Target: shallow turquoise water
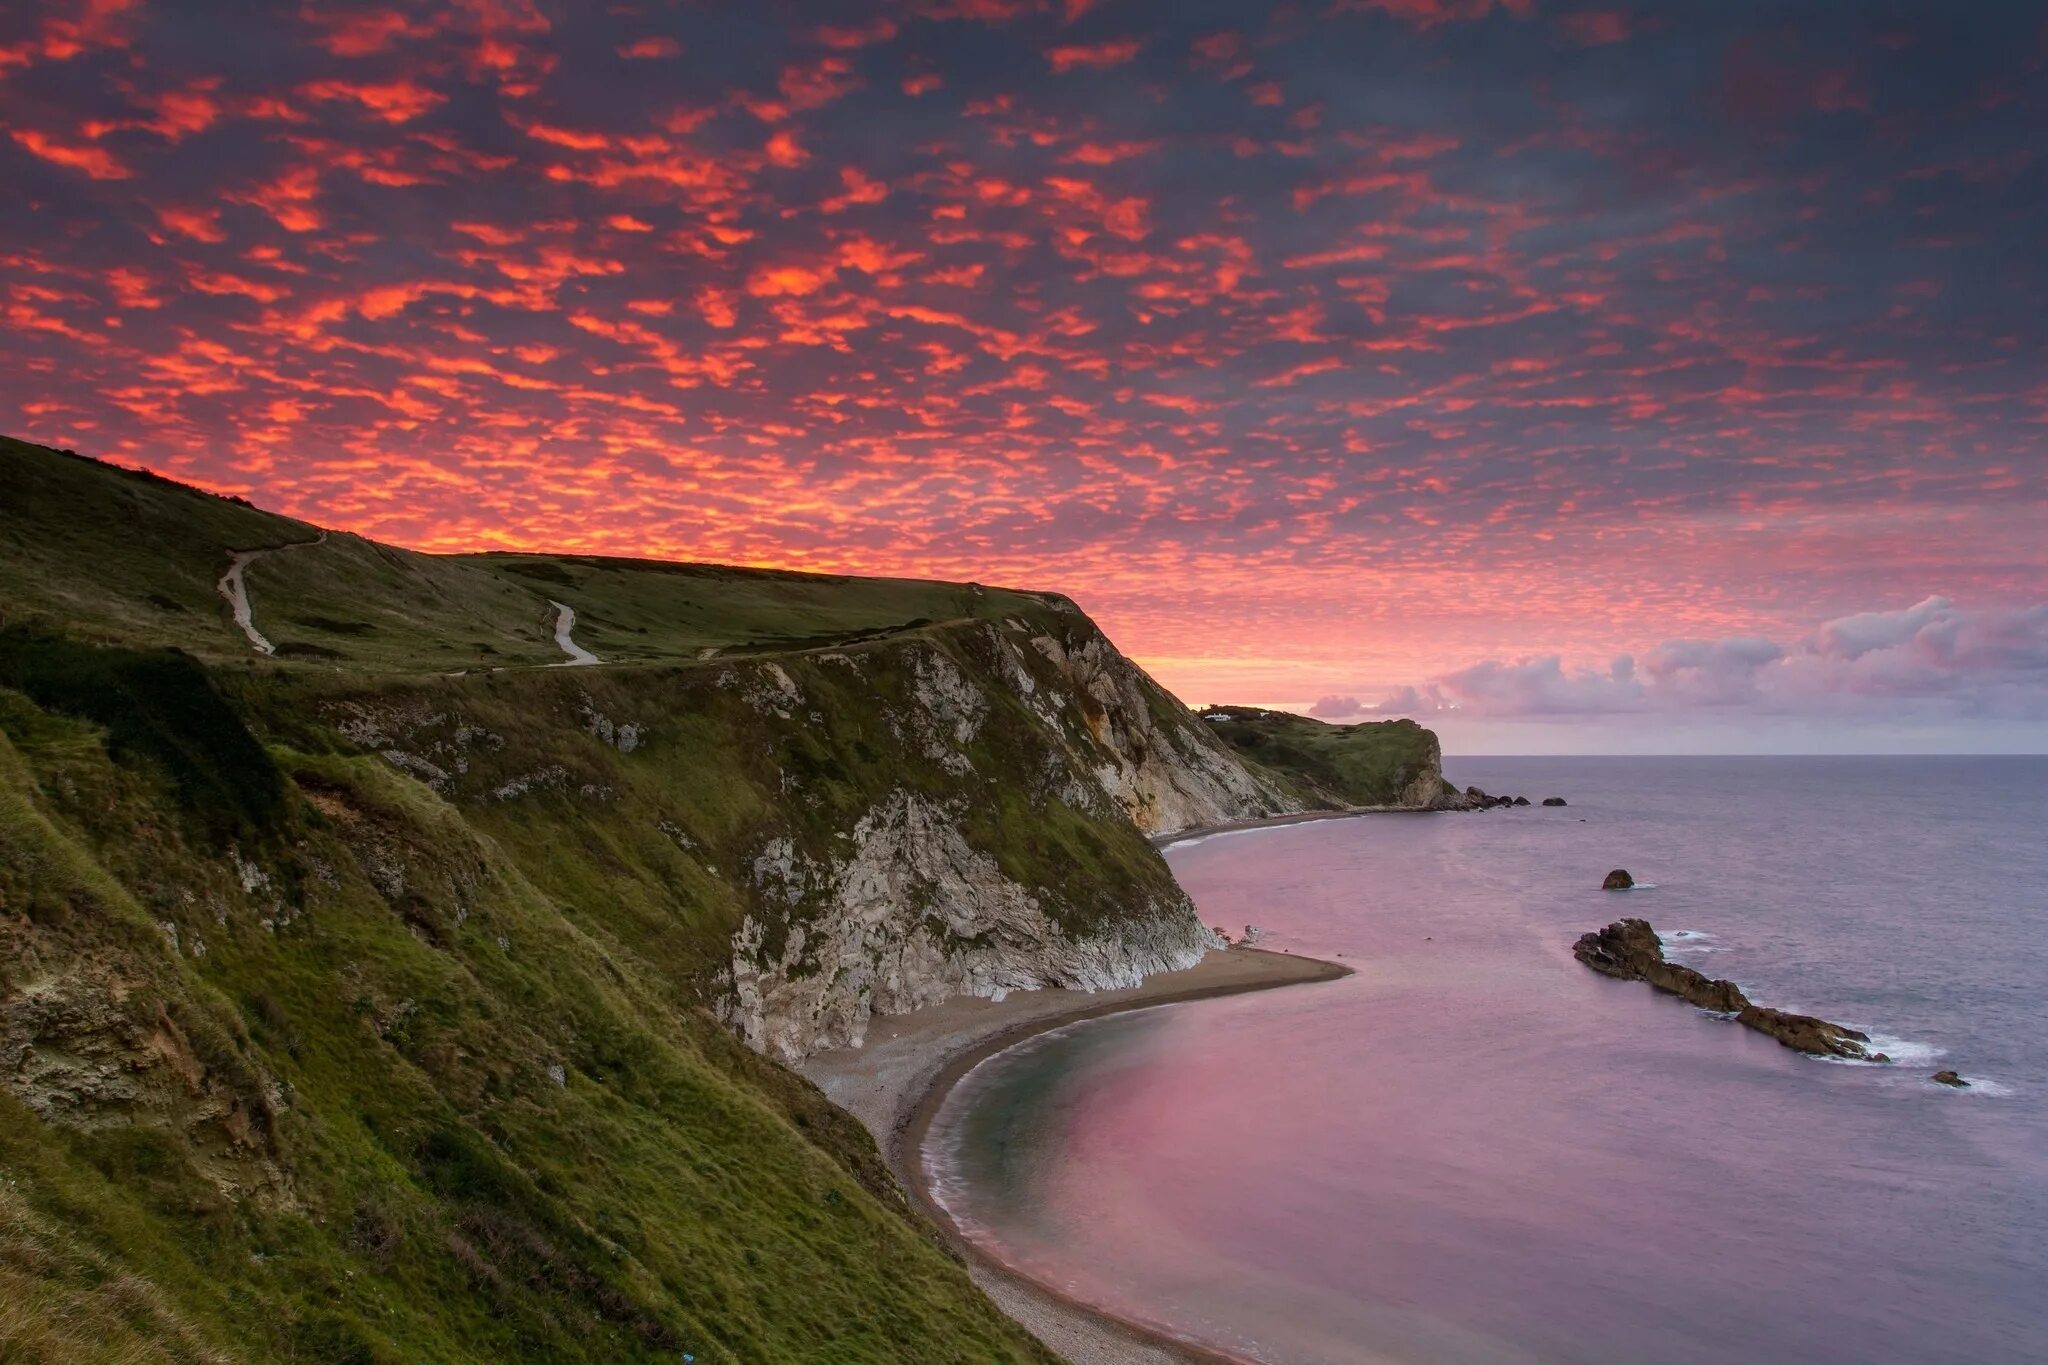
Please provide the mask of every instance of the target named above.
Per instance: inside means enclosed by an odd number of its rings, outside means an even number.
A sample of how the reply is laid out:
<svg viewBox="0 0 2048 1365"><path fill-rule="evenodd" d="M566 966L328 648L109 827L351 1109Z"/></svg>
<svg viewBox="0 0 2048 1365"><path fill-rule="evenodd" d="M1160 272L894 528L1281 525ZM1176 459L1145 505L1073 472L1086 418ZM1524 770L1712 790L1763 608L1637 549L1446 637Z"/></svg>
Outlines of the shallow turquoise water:
<svg viewBox="0 0 2048 1365"><path fill-rule="evenodd" d="M2048 1182L2048 763L2038 759L1517 759L1450 763L1457 780L1572 803L1567 809L1362 819L1214 837L1169 853L1208 922L1265 928L1264 945L1337 958L1361 970L1349 981L1117 1015L1050 1034L977 1069L942 1112L928 1148L950 1210L1003 1256L1102 1305L1263 1362L2015 1362L2048 1359ZM1696 967L1737 980L1756 1000L1864 1026L1901 1062L1890 1068L1820 1063L1635 985L1600 979L1569 956L1575 935L1624 913L1648 917ZM1601 874L1619 864L1653 887L1619 896L1597 891ZM1979 1082L1960 1094L1926 1081L1942 1065Z"/></svg>

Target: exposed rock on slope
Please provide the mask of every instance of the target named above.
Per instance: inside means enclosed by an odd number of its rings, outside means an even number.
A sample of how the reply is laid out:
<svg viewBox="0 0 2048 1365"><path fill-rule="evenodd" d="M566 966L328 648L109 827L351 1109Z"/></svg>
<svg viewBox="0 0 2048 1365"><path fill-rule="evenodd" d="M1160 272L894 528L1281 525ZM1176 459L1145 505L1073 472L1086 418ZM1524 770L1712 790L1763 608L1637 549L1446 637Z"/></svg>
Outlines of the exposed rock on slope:
<svg viewBox="0 0 2048 1365"><path fill-rule="evenodd" d="M1594 970L1621 980L1644 981L1658 990L1676 995L1703 1010L1732 1015L1738 1023L1774 1038L1783 1045L1808 1054L1876 1061L1890 1060L1883 1054L1867 1051L1868 1034L1810 1016L1793 1014L1753 1004L1732 981L1709 979L1694 969L1664 960L1661 941L1647 921L1632 918L1616 921L1603 929L1583 935L1574 946L1575 957Z"/></svg>
<svg viewBox="0 0 2048 1365"><path fill-rule="evenodd" d="M1072 641L1041 634L1029 643L1054 663L1075 698L1089 737L1103 752L1093 776L1143 832L1153 834L1301 810L1305 804L1284 790L1284 784L1253 773L1213 733L1091 627Z"/></svg>
<svg viewBox="0 0 2048 1365"><path fill-rule="evenodd" d="M1000 622L957 622L834 649L700 667L550 674L322 689L314 708L342 733L443 794L483 827L503 831L508 852L566 897L622 870L648 913L694 922L705 999L753 1044L786 1058L862 1040L868 1020L962 994L989 995L1046 985L1101 989L1192 964L1213 940L1143 835L1298 810L1295 800L1238 764L1190 713L1125 658L1070 603L1050 598ZM538 843L514 832L535 822L566 831L601 821L607 856L594 860L581 839Z"/></svg>
<svg viewBox="0 0 2048 1365"><path fill-rule="evenodd" d="M1294 802L1238 765L1191 716L1062 599L1034 620L1014 618L833 657L827 666L879 679L908 673L911 684L900 701L874 690L891 730L913 749L881 767L890 786L850 824L774 838L749 865L755 900L733 941L729 986L718 1007L753 1044L792 1060L821 1047L859 1043L872 1016L906 1011L958 995L991 996L1048 985L1090 990L1132 985L1148 974L1191 966L1214 942L1172 877L1158 877L1115 828L1124 821L1146 835L1295 810ZM1097 882L1085 885L1032 849L1063 824ZM988 822L986 808L1012 802L1020 784L1026 799L1013 822Z"/></svg>
<svg viewBox="0 0 2048 1365"><path fill-rule="evenodd" d="M909 792L900 792L856 824L844 861L811 863L786 839L777 839L753 866L763 908L747 917L734 940L730 992L720 1011L755 1046L792 1060L820 1047L860 1043L872 1016L904 1012L960 995L994 997L1051 983L1085 991L1135 985L1146 975L1192 965L1213 942L1181 897L1154 890L1095 932L1069 932L1026 886L1005 876L996 858L970 845L961 831L961 811ZM777 914L792 918L778 955L765 951L766 921Z"/></svg>

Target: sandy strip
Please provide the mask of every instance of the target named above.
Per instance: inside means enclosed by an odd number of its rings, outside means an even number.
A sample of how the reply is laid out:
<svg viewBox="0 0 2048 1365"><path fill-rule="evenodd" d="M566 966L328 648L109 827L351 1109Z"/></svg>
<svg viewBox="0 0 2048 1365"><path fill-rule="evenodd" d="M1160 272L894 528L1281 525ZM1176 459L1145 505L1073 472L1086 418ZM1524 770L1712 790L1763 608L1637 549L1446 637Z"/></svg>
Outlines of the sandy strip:
<svg viewBox="0 0 2048 1365"><path fill-rule="evenodd" d="M1400 806L1362 806L1339 809L1308 811L1214 825L1199 826L1169 834L1151 836L1151 842L1158 848L1165 848L1178 843L1193 841L1216 835L1322 821L1376 815L1418 815L1439 813L1428 807Z"/></svg>
<svg viewBox="0 0 2048 1365"><path fill-rule="evenodd" d="M1212 952L1194 968L1152 976L1135 988L1091 993L1051 989L1014 994L1001 1002L961 997L909 1014L874 1020L863 1047L813 1055L799 1069L834 1101L860 1119L873 1133L896 1174L920 1206L965 1255L973 1278L1001 1308L1074 1365L1211 1365L1231 1359L1174 1340L1076 1301L1015 1271L966 1241L931 1197L922 1159L923 1138L948 1092L976 1063L1031 1036L1074 1021L1155 1005L1334 979L1352 974L1345 966L1302 956L1240 947Z"/></svg>

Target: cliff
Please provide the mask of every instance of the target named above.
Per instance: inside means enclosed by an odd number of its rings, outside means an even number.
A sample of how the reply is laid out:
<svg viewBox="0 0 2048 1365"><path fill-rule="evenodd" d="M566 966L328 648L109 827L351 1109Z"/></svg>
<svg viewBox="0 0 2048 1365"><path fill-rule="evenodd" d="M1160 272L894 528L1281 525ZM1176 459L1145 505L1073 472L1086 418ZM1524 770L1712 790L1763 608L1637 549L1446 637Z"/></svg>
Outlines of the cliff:
<svg viewBox="0 0 2048 1365"><path fill-rule="evenodd" d="M929 1239L859 1127L774 1059L861 1039L870 1018L958 994L1122 983L1199 957L1208 935L1145 835L1298 808L1293 788L1245 764L1062 598L983 587L557 556L425 556L330 533L154 478L11 442L0 448L0 950L0 1298L32 1307L0 1322L0 1347L29 1359L69 1359L91 1346L170 1358L420 1359L993 1360L1044 1358Z"/></svg>
<svg viewBox="0 0 2048 1365"><path fill-rule="evenodd" d="M251 689L256 708L309 749L341 738L433 790L501 844L534 882L598 922L625 952L651 931L674 946L662 965L680 998L703 1001L753 1045L785 1059L862 1040L868 1020L962 994L989 995L1050 984L1095 990L1193 963L1210 937L1143 835L1292 809L1288 799L1239 767L1194 720L1065 602L1031 601L1000 620L957 621L847 645L680 666L510 672L424 680L297 678Z"/></svg>
<svg viewBox="0 0 2048 1365"><path fill-rule="evenodd" d="M1249 773L1306 809L1326 808L1465 809L1467 799L1444 783L1438 736L1407 718L1336 725L1298 714L1241 706L1211 706L1198 713L1207 728Z"/></svg>

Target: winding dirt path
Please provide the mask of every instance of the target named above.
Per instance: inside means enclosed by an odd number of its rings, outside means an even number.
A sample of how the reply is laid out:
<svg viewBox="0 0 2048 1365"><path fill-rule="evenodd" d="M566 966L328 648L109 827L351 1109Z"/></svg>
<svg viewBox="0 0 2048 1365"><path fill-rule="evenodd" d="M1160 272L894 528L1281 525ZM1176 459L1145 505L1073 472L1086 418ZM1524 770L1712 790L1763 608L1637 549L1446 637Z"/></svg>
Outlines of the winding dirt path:
<svg viewBox="0 0 2048 1365"><path fill-rule="evenodd" d="M588 666L602 664L603 660L575 642L572 637L575 620L575 610L563 602L550 599L550 603L557 611L554 633L555 643L569 656L566 661L552 666L559 667Z"/></svg>
<svg viewBox="0 0 2048 1365"><path fill-rule="evenodd" d="M246 569L259 558L288 549L302 548L323 543L328 539L328 531L322 530L311 540L258 549L230 552L230 566L217 583L217 589L229 605L234 622L242 631L255 651L267 657L275 656L275 647L256 627L246 581Z"/></svg>

